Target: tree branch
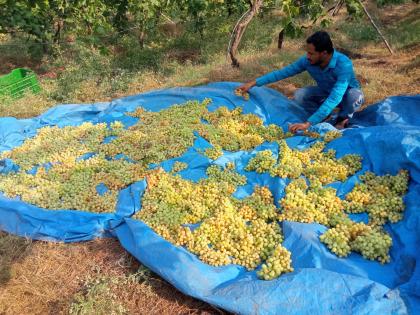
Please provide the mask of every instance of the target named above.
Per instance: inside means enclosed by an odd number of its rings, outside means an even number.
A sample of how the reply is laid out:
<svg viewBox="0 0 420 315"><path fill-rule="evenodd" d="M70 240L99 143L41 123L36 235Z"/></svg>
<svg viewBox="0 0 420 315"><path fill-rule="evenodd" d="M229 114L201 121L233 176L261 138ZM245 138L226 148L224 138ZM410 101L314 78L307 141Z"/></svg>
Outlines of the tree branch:
<svg viewBox="0 0 420 315"><path fill-rule="evenodd" d="M253 17L257 14L262 4L263 0L255 0L256 1L252 2L250 0L251 6L248 10L238 21L231 35L231 36L228 48L228 53L231 59L233 67L239 67L239 62L235 56L242 37L248 25L251 21Z"/></svg>
<svg viewBox="0 0 420 315"><path fill-rule="evenodd" d="M382 34L380 30L373 20L366 8L361 1L362 0L358 0L358 1L362 7L365 13L368 17L371 23L374 27L380 36L387 47L390 53L392 54L394 53L392 49L389 44L385 38Z"/></svg>

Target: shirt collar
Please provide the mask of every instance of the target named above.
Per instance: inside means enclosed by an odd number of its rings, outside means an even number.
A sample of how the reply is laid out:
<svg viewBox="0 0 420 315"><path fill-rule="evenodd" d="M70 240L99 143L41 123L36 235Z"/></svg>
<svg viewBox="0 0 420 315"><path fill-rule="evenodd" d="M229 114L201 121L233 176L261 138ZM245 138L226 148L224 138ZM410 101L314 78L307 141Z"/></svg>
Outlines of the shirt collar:
<svg viewBox="0 0 420 315"><path fill-rule="evenodd" d="M329 63L325 69L323 69L323 73L324 72L331 68L335 68L337 61L337 53L334 48L333 53L333 54L331 58Z"/></svg>

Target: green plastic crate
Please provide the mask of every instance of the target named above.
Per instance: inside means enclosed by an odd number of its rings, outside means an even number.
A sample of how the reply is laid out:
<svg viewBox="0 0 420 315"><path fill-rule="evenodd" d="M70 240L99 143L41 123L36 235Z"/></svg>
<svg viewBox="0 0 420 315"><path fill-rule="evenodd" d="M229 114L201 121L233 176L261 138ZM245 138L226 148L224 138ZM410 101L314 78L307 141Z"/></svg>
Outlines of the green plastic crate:
<svg viewBox="0 0 420 315"><path fill-rule="evenodd" d="M8 74L0 77L0 95L9 96L14 99L22 98L26 92L30 91L34 93L37 93L41 91L40 85L34 72L30 70L22 68L18 68L13 70Z"/></svg>

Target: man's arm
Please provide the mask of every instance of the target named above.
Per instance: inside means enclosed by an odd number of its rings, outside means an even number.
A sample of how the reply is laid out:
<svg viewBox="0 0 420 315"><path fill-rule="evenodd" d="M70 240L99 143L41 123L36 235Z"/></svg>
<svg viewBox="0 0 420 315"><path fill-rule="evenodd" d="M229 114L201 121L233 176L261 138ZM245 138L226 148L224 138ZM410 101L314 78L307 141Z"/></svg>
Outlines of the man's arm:
<svg viewBox="0 0 420 315"><path fill-rule="evenodd" d="M260 86L279 81L280 80L293 76L306 70L306 65L307 61L305 56L303 56L293 63L279 70L273 71L267 74L256 79L256 86Z"/></svg>
<svg viewBox="0 0 420 315"><path fill-rule="evenodd" d="M279 70L274 71L269 73L254 80L244 84L236 88L242 92L240 93L245 93L254 86L260 86L281 80L286 78L297 74L306 70L306 65L307 61L305 55L293 63Z"/></svg>
<svg viewBox="0 0 420 315"><path fill-rule="evenodd" d="M308 118L308 122L313 125L317 124L326 118L332 111L342 100L345 93L348 87L352 72L352 64L344 66L346 67L340 69L337 75L337 80L332 89L328 97L314 114Z"/></svg>

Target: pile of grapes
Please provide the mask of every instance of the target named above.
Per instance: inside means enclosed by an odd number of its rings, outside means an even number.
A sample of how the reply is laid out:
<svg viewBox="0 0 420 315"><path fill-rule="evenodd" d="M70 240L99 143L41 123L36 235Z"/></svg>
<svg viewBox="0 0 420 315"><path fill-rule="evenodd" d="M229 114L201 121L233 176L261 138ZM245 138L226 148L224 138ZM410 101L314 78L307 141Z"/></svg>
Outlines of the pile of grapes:
<svg viewBox="0 0 420 315"><path fill-rule="evenodd" d="M403 195L407 192L408 188L409 175L407 170L401 170L397 175L393 176L389 175L381 176L377 176L369 171L360 177L361 183L357 184L351 192L347 194L346 199L343 203L343 207L346 212L353 213L358 213L367 212L369 219L369 224L359 223L355 223L343 215L333 218L329 223L332 228L328 230L320 238L333 252L342 257L346 256L352 251L361 253L363 257L385 263L390 261L389 250L392 245L392 237L383 229L383 225L388 222L394 223L402 220L404 208Z"/></svg>
<svg viewBox="0 0 420 315"><path fill-rule="evenodd" d="M270 280L292 270L291 253L281 245L283 240L280 224L284 220L306 223L320 223L329 228L319 239L337 256L346 258L353 250L368 259L388 262L392 239L383 229L384 224L397 222L403 218L404 203L402 198L407 191L409 175L404 169L394 176L389 175L379 176L369 172L359 177L361 181L342 201L337 195L337 191L327 184L344 181L361 169L361 157L352 153L337 159L335 150L325 150L326 144L342 135L338 131L327 132L324 136L311 132L304 133L317 140L305 150L291 149L284 139L293 136L274 124L265 126L262 119L253 114L243 114L240 107L230 110L223 106L212 112L208 110L210 99L201 102L191 101L156 112L147 111L140 107L129 115L138 118L138 122L127 129L119 121L109 125L86 123L79 126L41 128L35 137L28 139L20 146L1 154L0 158L10 158L20 167L18 171L0 175L0 192L11 198L20 198L24 201L48 209L70 209L97 212L112 212L115 208L119 191L132 183L146 178L148 186L142 200L142 210L133 217L144 222L169 242L186 248L204 262L216 266L238 264L252 270L258 268L257 273L261 279ZM214 160L223 155L223 151L251 150L266 141L279 143L278 157L270 150L259 151L244 169L286 179L285 193L276 206L269 188L255 186L252 194L244 199L237 199L232 195L238 187L246 184L246 177L237 173L234 163L228 163L223 167L212 165L207 170L207 178L194 182L181 178L177 173L189 167L185 162L175 162L170 173L159 168L152 170L150 166L183 155L193 144L196 131L213 146L202 153ZM370 220L367 224L350 221L348 213L366 212Z"/></svg>
<svg viewBox="0 0 420 315"><path fill-rule="evenodd" d="M262 119L253 114L243 114L240 106L231 111L226 107L220 107L213 112L207 111L203 118L207 123L201 124L199 129L199 134L211 143L215 148L231 151L248 150L252 149L266 141L278 141L291 134L284 134L282 128L276 125L272 124L265 126Z"/></svg>
<svg viewBox="0 0 420 315"><path fill-rule="evenodd" d="M19 197L24 201L48 209L75 209L96 212L110 212L114 211L119 190L134 182L144 178L146 168L141 164L133 164L121 159L107 159L103 153L99 153L103 140L109 136L116 136L124 131L121 123L115 122L108 129L106 124L97 124L85 123L77 127L47 127L40 129L37 136L24 142L22 146L3 153L2 158L11 158L20 168L19 172L0 175L0 191L10 198ZM102 195L97 190L97 186L102 183L108 188ZM90 154L87 158L83 158L84 154Z"/></svg>
<svg viewBox="0 0 420 315"><path fill-rule="evenodd" d="M324 153L325 142L319 141L305 150L290 149L285 140L279 141L279 154L276 158L271 150L266 150L258 152L249 162L245 169L248 171L255 171L259 173L268 173L273 177L278 176L284 178L298 179L302 175L309 179L314 179L324 184L331 183L337 181L345 181L351 175L361 169L361 157L353 154L346 155L339 159L335 158L336 151L330 149Z"/></svg>
<svg viewBox="0 0 420 315"><path fill-rule="evenodd" d="M208 177L195 183L158 170L148 175L148 188L142 199L142 210L136 214L135 218L142 220L168 241L179 246L184 246L203 261L214 266L220 266L234 263L245 267L249 270L253 270L265 260L265 265L258 273L262 279L273 279L282 273L292 271L290 253L280 245L282 241L282 236L280 227L275 219L277 214L270 191L264 187L256 187L253 194L242 200L231 197L238 185L243 185L247 182L245 177L228 168L223 169L217 166L210 166L207 171ZM194 229L189 228L196 223L201 224Z"/></svg>

